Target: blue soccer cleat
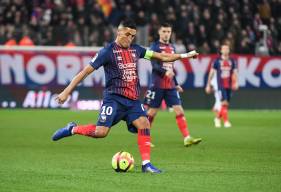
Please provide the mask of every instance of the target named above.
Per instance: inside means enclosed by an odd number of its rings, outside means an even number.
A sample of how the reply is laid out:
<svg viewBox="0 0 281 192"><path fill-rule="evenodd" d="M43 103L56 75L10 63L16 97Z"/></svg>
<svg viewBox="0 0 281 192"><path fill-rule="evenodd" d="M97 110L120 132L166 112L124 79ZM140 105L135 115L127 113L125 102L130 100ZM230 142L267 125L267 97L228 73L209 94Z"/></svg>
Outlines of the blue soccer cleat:
<svg viewBox="0 0 281 192"><path fill-rule="evenodd" d="M151 163L147 163L144 165L142 165L142 172L147 173L161 173L162 171L153 166Z"/></svg>
<svg viewBox="0 0 281 192"><path fill-rule="evenodd" d="M68 123L65 127L64 127L56 131L52 137L52 140L55 141L56 141L65 137L71 136L72 135L72 131L73 127L77 126L77 124L73 122Z"/></svg>

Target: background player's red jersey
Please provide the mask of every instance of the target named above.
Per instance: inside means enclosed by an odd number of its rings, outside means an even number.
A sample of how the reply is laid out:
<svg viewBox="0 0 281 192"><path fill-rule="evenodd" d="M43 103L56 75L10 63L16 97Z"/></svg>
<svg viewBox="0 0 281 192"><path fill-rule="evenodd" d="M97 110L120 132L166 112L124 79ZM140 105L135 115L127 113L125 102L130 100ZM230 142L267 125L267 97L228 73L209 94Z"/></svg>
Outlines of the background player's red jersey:
<svg viewBox="0 0 281 192"><path fill-rule="evenodd" d="M174 62L166 62L152 61L153 70L152 71L152 80L151 87L165 89L171 89L175 88L177 83L176 82L175 78L172 78L172 79L165 76L165 74L166 70L170 70L174 71ZM175 47L171 44L167 44L156 41L151 45L150 49L156 52L171 53L175 53Z"/></svg>
<svg viewBox="0 0 281 192"><path fill-rule="evenodd" d="M234 69L237 69L237 65L235 61L234 60L230 58L231 59L223 60L221 57L215 60L213 67L217 72L217 78L218 88L221 89L231 89L232 87L232 78Z"/></svg>

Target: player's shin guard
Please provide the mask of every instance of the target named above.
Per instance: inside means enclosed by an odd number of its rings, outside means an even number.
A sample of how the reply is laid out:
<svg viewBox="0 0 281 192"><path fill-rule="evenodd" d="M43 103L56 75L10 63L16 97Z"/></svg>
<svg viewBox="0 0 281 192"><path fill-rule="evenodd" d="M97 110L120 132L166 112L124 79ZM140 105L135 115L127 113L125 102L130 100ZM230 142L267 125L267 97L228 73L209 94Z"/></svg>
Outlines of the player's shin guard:
<svg viewBox="0 0 281 192"><path fill-rule="evenodd" d="M95 137L95 135L96 125L92 124L88 124L90 125L80 125L73 128L72 133L74 134L78 134L91 137Z"/></svg>
<svg viewBox="0 0 281 192"><path fill-rule="evenodd" d="M222 105L221 110L221 117L222 117L224 122L228 121L228 105Z"/></svg>
<svg viewBox="0 0 281 192"><path fill-rule="evenodd" d="M138 145L142 160L143 161L150 161L150 140L151 142L150 133L150 129L138 129Z"/></svg>
<svg viewBox="0 0 281 192"><path fill-rule="evenodd" d="M189 136L189 131L188 129L186 120L184 114L181 114L176 116L176 120L178 127L184 138L188 136Z"/></svg>

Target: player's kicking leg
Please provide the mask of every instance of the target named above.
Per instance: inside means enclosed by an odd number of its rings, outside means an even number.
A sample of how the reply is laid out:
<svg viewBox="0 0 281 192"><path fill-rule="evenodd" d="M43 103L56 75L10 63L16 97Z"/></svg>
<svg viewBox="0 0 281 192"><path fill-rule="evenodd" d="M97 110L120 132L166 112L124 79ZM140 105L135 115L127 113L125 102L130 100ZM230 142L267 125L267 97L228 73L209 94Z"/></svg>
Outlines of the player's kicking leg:
<svg viewBox="0 0 281 192"><path fill-rule="evenodd" d="M52 137L52 141L56 141L65 137L68 137L77 134L86 136L94 138L101 138L106 137L109 132L110 128L106 126L97 126L93 124L83 125L76 125L76 123L73 122L69 123L64 127L56 131Z"/></svg>
<svg viewBox="0 0 281 192"><path fill-rule="evenodd" d="M77 126L77 124L73 122L68 123L65 127L64 127L58 130L53 134L52 139L54 141L56 141L61 139L65 137L68 137L73 135L72 130L73 128Z"/></svg>

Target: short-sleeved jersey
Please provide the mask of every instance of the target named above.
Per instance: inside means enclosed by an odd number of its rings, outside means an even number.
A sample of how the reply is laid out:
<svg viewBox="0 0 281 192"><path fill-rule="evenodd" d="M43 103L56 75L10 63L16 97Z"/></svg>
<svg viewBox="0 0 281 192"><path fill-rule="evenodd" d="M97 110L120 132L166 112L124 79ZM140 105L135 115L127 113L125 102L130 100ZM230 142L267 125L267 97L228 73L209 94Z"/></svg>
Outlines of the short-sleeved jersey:
<svg viewBox="0 0 281 192"><path fill-rule="evenodd" d="M173 70L174 72L174 62L166 62L154 61L152 60L151 62L153 67L152 72L151 85L150 87L165 89L171 89L175 88L177 83L175 79L171 79L165 76L166 69L167 70ZM161 53L175 53L175 47L171 44L165 44L158 41L155 42L151 44L150 50Z"/></svg>
<svg viewBox="0 0 281 192"><path fill-rule="evenodd" d="M128 98L133 100L137 100L139 96L140 92L140 87L137 69L137 62L139 58L144 58L146 53L146 49L136 44L132 44L129 48L123 48L118 45L114 42L106 47L100 50L96 55L90 62L90 64L95 70L102 66L104 67L106 85L104 93L105 95L110 94L114 94L121 95Z"/></svg>
<svg viewBox="0 0 281 192"><path fill-rule="evenodd" d="M217 80L218 89L223 89L221 88L227 89L231 89L232 85L232 77L234 69L237 69L237 65L235 61L231 58L227 60L223 60L222 58L217 58L214 63L213 66L214 69L216 70Z"/></svg>

